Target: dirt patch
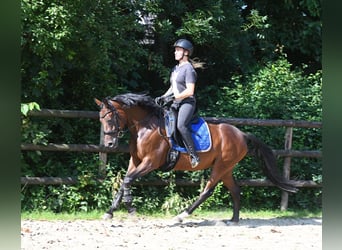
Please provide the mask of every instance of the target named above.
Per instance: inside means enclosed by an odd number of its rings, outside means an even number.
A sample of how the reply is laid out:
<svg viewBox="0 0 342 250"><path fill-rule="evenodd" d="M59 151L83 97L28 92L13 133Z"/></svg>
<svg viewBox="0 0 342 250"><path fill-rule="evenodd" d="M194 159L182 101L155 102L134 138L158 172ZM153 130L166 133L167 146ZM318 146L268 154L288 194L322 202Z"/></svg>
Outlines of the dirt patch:
<svg viewBox="0 0 342 250"><path fill-rule="evenodd" d="M227 225L225 220L206 220L187 218L182 224L171 220L134 217L125 219L114 219L109 221L95 220L53 221L22 220L21 225L21 249L26 250L53 249L88 249L132 249L136 250L143 249L153 250L190 249L248 249L255 250L260 249L264 250L285 249L289 250L322 249L322 222L321 218L313 219L242 219L238 225Z"/></svg>

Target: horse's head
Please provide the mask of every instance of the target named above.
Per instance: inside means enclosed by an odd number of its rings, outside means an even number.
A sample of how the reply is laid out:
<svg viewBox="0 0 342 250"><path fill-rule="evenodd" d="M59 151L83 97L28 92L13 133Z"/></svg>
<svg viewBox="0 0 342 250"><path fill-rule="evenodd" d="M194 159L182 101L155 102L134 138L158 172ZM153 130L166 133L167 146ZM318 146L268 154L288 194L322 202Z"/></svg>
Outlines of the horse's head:
<svg viewBox="0 0 342 250"><path fill-rule="evenodd" d="M118 140L122 134L125 124L124 120L120 115L120 113L118 109L111 100L107 99L105 99L101 101L95 98L95 102L100 108L99 115L99 119L103 127L104 139L104 144L106 147L110 147L115 148L118 146Z"/></svg>

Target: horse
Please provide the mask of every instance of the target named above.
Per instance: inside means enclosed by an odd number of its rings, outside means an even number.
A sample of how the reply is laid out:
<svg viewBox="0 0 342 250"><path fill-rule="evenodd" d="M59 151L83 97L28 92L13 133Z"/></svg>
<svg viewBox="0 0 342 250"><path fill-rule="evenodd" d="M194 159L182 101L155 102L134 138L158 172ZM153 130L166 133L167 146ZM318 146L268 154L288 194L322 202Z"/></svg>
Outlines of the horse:
<svg viewBox="0 0 342 250"><path fill-rule="evenodd" d="M113 199L112 204L102 218L111 220L114 211L118 209L121 202L125 204L128 213L133 213L137 210L132 205L133 198L131 190L132 183L138 178L158 169L165 163L170 147L170 140L166 135L163 108L155 102L153 98L147 94L124 93L113 97L104 98L101 102L98 98L93 98L99 109L99 120L103 127L104 147L117 148L120 135L126 130L130 132L129 149L130 157L126 174L120 187ZM207 199L212 195L217 185L221 180L232 196L233 213L232 218L226 222L237 224L239 220L240 204L240 187L236 184L233 174L234 168L249 152L261 160L265 176L276 186L285 191L293 193L297 192L297 188L281 175L276 163L276 159L271 149L267 145L252 134L243 132L233 125L213 119L205 118L212 137L211 149L205 152L199 152L200 163L196 168L192 168L188 153L181 153L173 171L200 171L211 167L210 177L197 199L181 213L174 217L180 222L190 215Z"/></svg>

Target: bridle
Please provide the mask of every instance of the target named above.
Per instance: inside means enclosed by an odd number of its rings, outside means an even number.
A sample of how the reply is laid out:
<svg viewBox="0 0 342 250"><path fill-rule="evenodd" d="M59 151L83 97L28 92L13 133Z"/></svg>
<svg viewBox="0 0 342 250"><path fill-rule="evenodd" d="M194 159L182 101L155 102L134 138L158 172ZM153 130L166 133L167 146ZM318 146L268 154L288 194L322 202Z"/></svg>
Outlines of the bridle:
<svg viewBox="0 0 342 250"><path fill-rule="evenodd" d="M104 136L105 135L109 135L116 138L121 138L123 135L123 128L120 127L120 116L117 110L112 104L112 103L107 100L109 99L104 99L103 103L109 108L109 111L108 111L103 115L100 117L102 119L108 115L108 114L113 113L113 118L115 129L113 130L107 131L103 131Z"/></svg>

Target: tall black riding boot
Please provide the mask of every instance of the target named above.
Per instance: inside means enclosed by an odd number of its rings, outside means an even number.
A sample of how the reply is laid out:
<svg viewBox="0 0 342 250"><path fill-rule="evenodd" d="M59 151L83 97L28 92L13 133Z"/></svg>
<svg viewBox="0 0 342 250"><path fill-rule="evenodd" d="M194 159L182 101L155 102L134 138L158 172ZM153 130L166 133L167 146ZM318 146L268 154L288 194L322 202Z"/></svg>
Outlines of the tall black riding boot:
<svg viewBox="0 0 342 250"><path fill-rule="evenodd" d="M192 168L195 168L200 163L200 159L195 149L194 143L192 139L191 134L189 135L183 135L183 141L185 145L186 149L187 149L190 156L191 164Z"/></svg>

